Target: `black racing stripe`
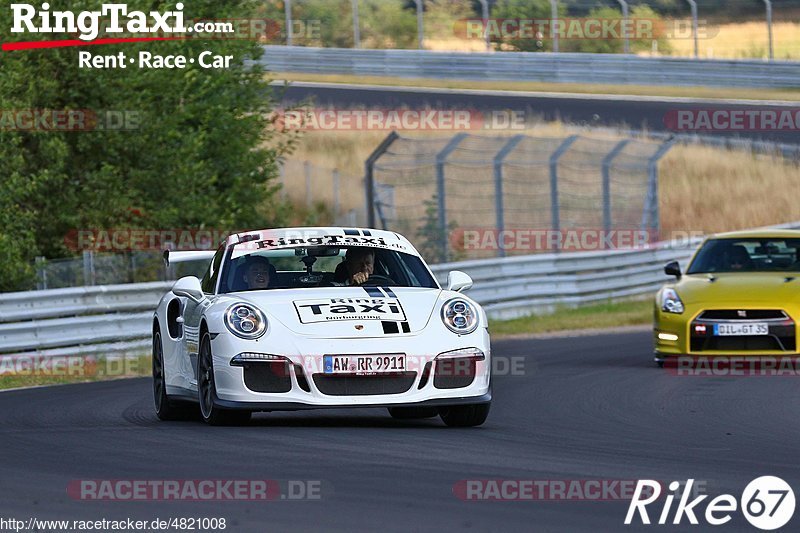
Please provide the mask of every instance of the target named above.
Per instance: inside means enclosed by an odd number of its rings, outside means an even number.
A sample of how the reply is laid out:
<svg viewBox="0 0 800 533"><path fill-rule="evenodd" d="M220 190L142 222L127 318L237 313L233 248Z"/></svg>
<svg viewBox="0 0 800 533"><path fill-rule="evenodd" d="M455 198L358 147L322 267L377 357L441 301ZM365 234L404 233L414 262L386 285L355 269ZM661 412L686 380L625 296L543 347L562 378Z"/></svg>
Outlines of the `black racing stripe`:
<svg viewBox="0 0 800 533"><path fill-rule="evenodd" d="M389 298L397 298L396 294L389 288L388 287L384 287L383 290Z"/></svg>
<svg viewBox="0 0 800 533"><path fill-rule="evenodd" d="M380 291L378 287L363 287L366 292L372 297L377 298L382 298L386 296Z"/></svg>
<svg viewBox="0 0 800 533"><path fill-rule="evenodd" d="M398 323L390 321L382 321L382 325L384 334L395 334L399 333Z"/></svg>
<svg viewBox="0 0 800 533"><path fill-rule="evenodd" d="M360 235L358 231L354 229L344 229L344 234L347 235L354 236L358 236Z"/></svg>
<svg viewBox="0 0 800 533"><path fill-rule="evenodd" d="M368 230L363 230L362 233L363 236L371 236L371 232Z"/></svg>

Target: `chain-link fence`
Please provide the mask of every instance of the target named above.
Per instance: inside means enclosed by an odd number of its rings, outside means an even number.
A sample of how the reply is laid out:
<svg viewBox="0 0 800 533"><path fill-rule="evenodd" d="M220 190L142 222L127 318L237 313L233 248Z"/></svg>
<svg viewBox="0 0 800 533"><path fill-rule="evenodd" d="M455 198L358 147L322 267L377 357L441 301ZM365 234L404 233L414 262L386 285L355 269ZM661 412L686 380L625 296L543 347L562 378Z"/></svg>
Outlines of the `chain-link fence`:
<svg viewBox="0 0 800 533"><path fill-rule="evenodd" d="M457 51L508 50L603 53L648 53L682 57L796 59L800 56L800 41L797 37L798 0L562 0L514 5L503 2L440 2L433 0L375 0L365 1L333 0L324 2L272 0L265 6L265 14L283 26L280 37L270 43L302 46L367 49L372 48L412 48ZM593 20L633 20L632 31L603 31L599 37L592 30ZM530 20L542 21L527 32L525 23ZM607 21L602 27L613 28Z"/></svg>
<svg viewBox="0 0 800 533"><path fill-rule="evenodd" d="M42 290L81 286L88 286L173 280L190 275L201 277L206 267L206 262L192 262L180 263L166 267L161 253L154 251L134 251L119 253L100 253L92 251L84 251L80 257L48 260L40 257L36 261L36 290Z"/></svg>
<svg viewBox="0 0 800 533"><path fill-rule="evenodd" d="M338 169L319 166L308 161L288 160L281 165L280 172L281 192L283 199L292 201L295 205L302 206L311 213L317 210L329 211L328 216L313 222L317 224L330 224L340 226L366 226L366 215L364 207L364 176L355 176L340 172Z"/></svg>
<svg viewBox="0 0 800 533"><path fill-rule="evenodd" d="M522 135L507 137L487 137L462 133L449 138L409 138L391 134L367 163L367 189L373 191L368 209L369 225L402 232L417 244L431 262L564 249L567 232L580 241L591 232L595 239L622 232L653 238L659 231L658 194L658 162L672 146L672 141L658 142L637 139L611 140L593 139L575 135L563 137L537 137Z"/></svg>

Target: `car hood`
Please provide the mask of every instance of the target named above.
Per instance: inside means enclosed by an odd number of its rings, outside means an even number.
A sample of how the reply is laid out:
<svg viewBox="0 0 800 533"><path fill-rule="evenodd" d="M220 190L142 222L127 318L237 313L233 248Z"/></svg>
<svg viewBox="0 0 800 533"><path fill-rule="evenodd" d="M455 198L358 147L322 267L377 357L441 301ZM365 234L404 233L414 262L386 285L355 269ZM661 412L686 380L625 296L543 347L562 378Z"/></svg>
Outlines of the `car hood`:
<svg viewBox="0 0 800 533"><path fill-rule="evenodd" d="M719 274L702 274L686 275L674 286L682 301L687 304L704 302L723 303L735 303L757 305L768 305L772 307L779 307L790 302L796 302L800 293L800 275L794 275L790 273L721 273Z"/></svg>
<svg viewBox="0 0 800 533"><path fill-rule="evenodd" d="M373 337L418 332L425 328L432 314L440 305L441 289L425 288L396 288L386 289L355 287L333 287L318 290L298 289L280 289L252 292L233 293L226 295L252 304L264 311L270 321L275 320L296 334L317 337L356 338Z"/></svg>

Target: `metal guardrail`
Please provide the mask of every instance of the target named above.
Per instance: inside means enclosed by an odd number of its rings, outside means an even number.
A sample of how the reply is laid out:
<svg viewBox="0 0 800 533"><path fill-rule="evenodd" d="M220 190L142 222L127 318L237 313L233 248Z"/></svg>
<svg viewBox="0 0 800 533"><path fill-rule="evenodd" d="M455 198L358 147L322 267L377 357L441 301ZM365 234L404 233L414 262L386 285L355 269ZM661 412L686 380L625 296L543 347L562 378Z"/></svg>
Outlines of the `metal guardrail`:
<svg viewBox="0 0 800 533"><path fill-rule="evenodd" d="M265 46L265 52L260 61L267 69L278 72L296 72L361 76L384 76L412 78L612 84L770 88L800 88L800 62L744 60L718 60L663 57L642 57L634 55L606 54L503 52L480 52L460 53L419 50L365 50L287 46Z"/></svg>
<svg viewBox="0 0 800 533"><path fill-rule="evenodd" d="M494 258L433 265L431 270L443 285L450 270L460 270L470 274L475 284L468 294L483 305L491 319L507 319L549 311L556 306L570 306L644 295L655 291L668 280L662 270L665 263L678 259L684 268L700 240L660 244L644 249L539 254L498 259ZM152 312L161 296L171 288L172 282L147 283L8 293L0 295L0 357L36 355L52 356L141 354L148 352ZM777 229L800 229L800 222L773 227Z"/></svg>
<svg viewBox="0 0 800 533"><path fill-rule="evenodd" d="M491 319L512 318L546 310L556 305L569 305L639 295L655 290L666 279L661 268L668 260L687 260L693 247L681 248L547 254L514 257L501 260L491 259L434 265L431 270L443 284L450 270L463 270L473 277L475 285L468 294L484 305ZM0 298L0 355L65 355L142 353L147 351L152 313L159 299L173 282L88 287L3 294Z"/></svg>

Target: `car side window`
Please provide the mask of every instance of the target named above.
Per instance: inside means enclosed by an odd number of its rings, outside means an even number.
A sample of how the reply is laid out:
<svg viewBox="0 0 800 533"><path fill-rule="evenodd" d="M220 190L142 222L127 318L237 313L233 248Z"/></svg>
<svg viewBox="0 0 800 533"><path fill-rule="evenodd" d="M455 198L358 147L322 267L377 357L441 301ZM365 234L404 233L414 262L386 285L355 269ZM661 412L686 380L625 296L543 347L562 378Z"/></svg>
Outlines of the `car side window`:
<svg viewBox="0 0 800 533"><path fill-rule="evenodd" d="M225 251L225 246L221 246L216 253L207 270L201 282L201 286L204 293L209 294L213 294L216 288L220 267Z"/></svg>

